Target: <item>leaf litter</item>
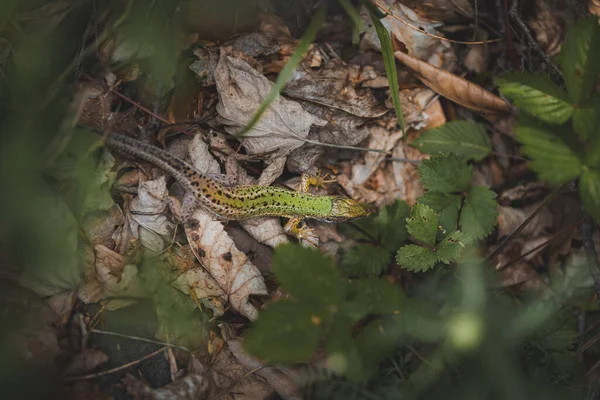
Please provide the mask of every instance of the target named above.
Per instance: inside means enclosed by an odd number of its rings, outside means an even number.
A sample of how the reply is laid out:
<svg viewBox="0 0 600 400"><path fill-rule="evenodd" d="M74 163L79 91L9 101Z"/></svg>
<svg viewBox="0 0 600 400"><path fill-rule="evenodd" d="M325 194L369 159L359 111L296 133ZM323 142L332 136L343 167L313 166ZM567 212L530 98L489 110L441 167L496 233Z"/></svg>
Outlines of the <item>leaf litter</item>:
<svg viewBox="0 0 600 400"><path fill-rule="evenodd" d="M351 46L333 34L312 45L282 92L255 127L243 137L237 137L272 88L273 74L281 71L297 43L282 19L264 14L253 32L241 34L220 46L191 37L187 43L193 45L193 58L184 66L197 82L196 93L183 98L192 121L182 119L174 103L168 105L170 126L155 134L170 152L190 161L198 171L239 184L292 184L289 176L328 168L338 175L329 192L340 192L383 208L401 199L413 206L424 192L415 165L430 158L408 143L460 147L466 144L459 135L436 136L435 128L460 116L474 117L468 110L494 115L504 123L512 118L506 101L461 75L465 69L484 73L489 63L488 51L498 51L471 44L463 69L455 44L439 38L441 30L469 30L469 26L451 25L456 17L474 20L476 13L466 1L437 1L438 7L423 7L420 1L395 2L382 21L403 49L394 53L399 61L417 74L401 81L400 95L408 137L398 129L383 66L352 63L374 52L380 58L381 46L364 8L360 16L367 27L352 58L343 53ZM267 261L254 262L259 248L262 260L270 260L275 246L288 242L278 218L264 218L225 224L199 209L182 225L175 210L182 197L181 189L159 170L138 160L122 161L122 155L105 151L95 168L93 183L102 189L78 201L81 213L68 210L73 204L54 194L40 201L40 208L52 210L49 220L66 246L61 258L37 260L41 273L26 271L17 277L18 282L45 299L38 302L45 314L19 341L18 350L34 360L54 361L62 350L72 353L63 374L75 377L92 372L112 357L86 343L76 348L60 346L57 327L74 322L73 311L85 306L85 323L91 326L118 308L127 308L153 295L146 269L156 267L170 295L183 303L198 326L209 326L199 314L207 313L225 333L217 346L203 337L194 343L202 357L170 355L173 381L158 389L131 373L123 381L133 398L192 398L237 393L250 398L263 397L274 391L284 398L296 398L296 387L288 375L245 353L238 335L249 319L254 320L267 301L287 295L271 284ZM101 52L104 61L117 59L128 66L78 83L85 101L77 107L78 124L150 137L156 118L152 82L141 82L143 65L135 60L138 40L121 37L123 42L107 41ZM577 275L570 269L555 282L547 283L540 268L550 262L558 263L571 253L568 265L582 264L582 251L571 247L579 238L576 228L557 241L554 235L569 221L577 221L577 203L563 197L545 208L494 261L499 286L524 291L546 291ZM498 192L504 204L498 207L496 236L509 236L541 203L518 204L530 188L527 183ZM527 21L547 55L558 53L563 39L562 15L552 12L545 1L539 1L534 19ZM510 158L501 168L499 183L482 172L494 163L486 152L498 149L487 141L485 126L471 157L479 161L475 175L481 191L513 184L503 181L520 162ZM350 239L331 225L311 222L330 255L350 249L359 242L366 254L370 254L364 237ZM420 256L418 270L429 269L436 261L455 262L460 232L444 232L438 260ZM164 317L148 334L169 343L179 332ZM141 93L125 101L120 95L123 82L138 82ZM371 269L384 274L393 261L383 249ZM60 182L68 181L69 163L55 173ZM144 261L149 253L168 262L149 266ZM439 226L433 224L426 240L435 244ZM177 81L165 83L166 91L179 89ZM104 307L94 316L90 311L96 302ZM472 209L472 224L484 218ZM466 190L463 183L451 188L447 192ZM191 139L180 136L182 130L195 133ZM486 40L485 25L476 33ZM408 71L399 71L399 77L410 77ZM423 247L411 245L415 251L425 252ZM144 51L158 52L159 46ZM416 258L409 251L404 258Z"/></svg>

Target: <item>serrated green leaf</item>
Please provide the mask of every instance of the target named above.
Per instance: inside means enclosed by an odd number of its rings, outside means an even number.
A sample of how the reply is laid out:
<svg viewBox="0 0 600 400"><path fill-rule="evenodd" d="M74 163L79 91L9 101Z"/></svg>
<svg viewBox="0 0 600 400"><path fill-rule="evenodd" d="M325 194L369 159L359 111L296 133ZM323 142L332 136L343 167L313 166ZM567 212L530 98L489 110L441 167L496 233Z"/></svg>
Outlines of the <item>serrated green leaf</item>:
<svg viewBox="0 0 600 400"><path fill-rule="evenodd" d="M594 88L600 69L600 27L598 24L598 20L594 15L579 22L568 30L566 39L563 45L559 56L559 60L568 92L573 102L578 103L587 98Z"/></svg>
<svg viewBox="0 0 600 400"><path fill-rule="evenodd" d="M416 239L424 243L431 245L435 244L437 235L439 216L429 207L425 205L417 203L413 207L410 218L407 218L407 222L406 226L408 233Z"/></svg>
<svg viewBox="0 0 600 400"><path fill-rule="evenodd" d="M432 268L437 263L437 257L433 251L419 246L410 244L402 247L398 250L396 257L397 263L406 270L414 272L423 272Z"/></svg>
<svg viewBox="0 0 600 400"><path fill-rule="evenodd" d="M581 140L586 141L594 137L600 136L600 95L596 94L587 100L576 108L573 117L573 128Z"/></svg>
<svg viewBox="0 0 600 400"><path fill-rule="evenodd" d="M402 290L397 286L384 279L372 277L353 281L349 292L352 294L351 299L358 303L366 305L369 313L374 314L395 314L401 311L404 298Z"/></svg>
<svg viewBox="0 0 600 400"><path fill-rule="evenodd" d="M480 160L486 157L491 151L491 143L482 125L474 122L466 121L451 121L439 127L427 130L416 139L411 145L428 154L440 153L453 153L467 159Z"/></svg>
<svg viewBox="0 0 600 400"><path fill-rule="evenodd" d="M546 76L530 73L522 72L520 73L509 73L495 79L495 81L503 95L513 100L516 105L539 119L550 124L562 124L568 120L573 113L574 109L566 93L564 92Z"/></svg>
<svg viewBox="0 0 600 400"><path fill-rule="evenodd" d="M438 261L448 264L452 262L458 262L460 259L464 248L468 241L467 235L459 231L455 231L450 234L443 239L436 247L435 253Z"/></svg>
<svg viewBox="0 0 600 400"><path fill-rule="evenodd" d="M516 130L516 137L522 144L522 153L526 155L532 159L530 166L539 176L543 180L555 185L563 184L577 177L582 171L582 166L578 157L564 141L559 136L542 125L526 119L527 118L520 118Z"/></svg>
<svg viewBox="0 0 600 400"><path fill-rule="evenodd" d="M277 247L273 260L273 271L282 288L300 302L310 304L319 307L328 307L340 304L346 296L347 284L343 279L340 272L332 259L318 251L293 244L284 244Z"/></svg>
<svg viewBox="0 0 600 400"><path fill-rule="evenodd" d="M592 169L584 172L581 177L579 186L580 196L586 211L592 216L597 223L600 223L600 170Z"/></svg>
<svg viewBox="0 0 600 400"><path fill-rule="evenodd" d="M319 342L322 330L322 316L316 314L304 304L290 300L282 300L269 306L259 314L258 318L246 332L244 336L244 348L247 352L264 360L277 363L293 363L309 361Z"/></svg>
<svg viewBox="0 0 600 400"><path fill-rule="evenodd" d="M361 240L383 245L390 253L395 253L398 248L407 240L408 236L406 229L406 219L410 211L408 204L402 200L397 201L382 208L379 213L365 218L340 225L341 230L346 234L355 239Z"/></svg>
<svg viewBox="0 0 600 400"><path fill-rule="evenodd" d="M485 186L475 186L470 189L465 199L460 218L460 227L463 233L474 239L480 239L490 234L496 225L498 213L497 209L496 194Z"/></svg>
<svg viewBox="0 0 600 400"><path fill-rule="evenodd" d="M390 262L393 254L381 246L369 244L358 244L347 251L344 255L342 263L342 267L348 272L350 276L378 276L386 269Z"/></svg>
<svg viewBox="0 0 600 400"><path fill-rule="evenodd" d="M469 188L473 179L473 169L464 160L453 154L438 156L432 156L430 160L423 160L418 167L421 180L426 190L444 193L461 192Z"/></svg>
<svg viewBox="0 0 600 400"><path fill-rule="evenodd" d="M452 232L457 229L458 219L458 213L461 206L462 195L431 192L427 192L419 198L419 202L430 207L440 216L439 220L439 224L445 232Z"/></svg>

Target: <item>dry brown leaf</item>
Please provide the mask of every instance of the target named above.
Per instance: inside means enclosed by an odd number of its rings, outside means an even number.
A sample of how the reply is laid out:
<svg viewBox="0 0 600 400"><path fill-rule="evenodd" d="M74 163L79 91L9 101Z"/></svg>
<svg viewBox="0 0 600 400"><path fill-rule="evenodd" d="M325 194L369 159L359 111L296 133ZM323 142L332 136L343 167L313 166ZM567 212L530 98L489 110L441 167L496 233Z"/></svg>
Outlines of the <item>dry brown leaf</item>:
<svg viewBox="0 0 600 400"><path fill-rule="evenodd" d="M244 253L240 252L225 231L221 222L214 221L211 215L198 208L193 214L185 225L185 232L192 250L199 261L210 273L227 295L233 308L253 321L258 315L258 311L249 301L249 295L266 295L267 291L263 278L258 270L248 259Z"/></svg>
<svg viewBox="0 0 600 400"><path fill-rule="evenodd" d="M368 79L374 79L377 75L374 69L369 66L347 65L332 61L326 64L324 68L315 71L310 69L300 69L295 72L291 81L287 83L283 93L293 98L313 102L328 107L340 109L352 115L365 118L375 118L385 114L388 110L375 99L370 89L361 88L359 84Z"/></svg>
<svg viewBox="0 0 600 400"><path fill-rule="evenodd" d="M394 53L396 58L418 74L419 78L427 86L441 95L469 109L487 114L490 113L509 113L511 109L509 105L504 100L488 91L482 87L453 74L446 70L442 69L404 53L400 51Z"/></svg>
<svg viewBox="0 0 600 400"><path fill-rule="evenodd" d="M219 121L225 125L228 133L235 134L245 127L270 91L273 85L265 76L245 62L228 54L226 49L222 48L220 59L215 71L215 78L220 101L217 105L217 111L219 115ZM249 154L258 154L276 150L278 155L285 155L291 150L302 145L312 125L325 125L327 121L323 121L307 112L296 102L284 98L280 96L272 104L252 130L245 135L242 142Z"/></svg>
<svg viewBox="0 0 600 400"><path fill-rule="evenodd" d="M143 296L144 292L138 279L138 271L136 265L127 264L124 257L102 245L97 245L93 248L96 254L96 278L102 285L103 293L103 297L118 296Z"/></svg>
<svg viewBox="0 0 600 400"><path fill-rule="evenodd" d="M367 152L365 154L363 163L355 163L352 167L352 181L354 185L360 185L366 182L380 165L380 164L386 160L386 154L375 152ZM370 130L370 139L367 147L371 149L380 149L388 152L392 150L403 135L401 131L390 132L382 127L374 126Z"/></svg>

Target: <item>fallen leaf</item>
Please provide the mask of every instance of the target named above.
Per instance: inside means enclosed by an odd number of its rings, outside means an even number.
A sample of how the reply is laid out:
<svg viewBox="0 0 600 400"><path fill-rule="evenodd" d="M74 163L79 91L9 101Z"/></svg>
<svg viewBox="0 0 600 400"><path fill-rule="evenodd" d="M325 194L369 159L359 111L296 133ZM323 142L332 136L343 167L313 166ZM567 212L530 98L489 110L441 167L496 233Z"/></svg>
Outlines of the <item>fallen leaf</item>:
<svg viewBox="0 0 600 400"><path fill-rule="evenodd" d="M131 231L135 237L140 238L142 245L146 248L157 253L163 250L172 236L175 228L175 224L169 220L165 214L169 207L169 199L165 177L163 176L157 179L140 182L138 189L138 196L127 203L127 219L129 223Z"/></svg>
<svg viewBox="0 0 600 400"><path fill-rule="evenodd" d="M249 301L249 295L266 295L267 291L264 281L258 269L249 261L244 253L240 252L226 232L221 222L214 221L211 215L199 208L192 215L185 225L185 232L194 255L209 272L228 296L229 301L234 309L251 320L257 318L258 312Z"/></svg>
<svg viewBox="0 0 600 400"><path fill-rule="evenodd" d="M217 111L219 115L219 121L225 125L228 133L235 134L243 129L252 118L259 106L263 102L273 85L266 77L242 60L229 56L226 50L222 47L219 62L215 71L215 79L220 101L217 105ZM256 154L275 151L279 154L286 154L291 150L302 145L312 125L325 125L326 121L321 120L305 111L298 103L280 96L271 105L253 129L241 139L249 154Z"/></svg>
<svg viewBox="0 0 600 400"><path fill-rule="evenodd" d="M416 73L423 83L436 92L460 105L475 111L486 113L509 113L511 110L510 106L505 101L478 85L468 81L444 69L440 68L397 50L394 54L396 58Z"/></svg>
<svg viewBox="0 0 600 400"><path fill-rule="evenodd" d="M328 107L339 109L353 115L364 118L373 118L380 117L388 111L386 107L380 104L373 95L370 89L361 88L360 84L368 78L374 79L377 75L371 66L348 65L332 61L319 70L303 69L298 69L291 80L287 84L283 93L291 97L319 104Z"/></svg>

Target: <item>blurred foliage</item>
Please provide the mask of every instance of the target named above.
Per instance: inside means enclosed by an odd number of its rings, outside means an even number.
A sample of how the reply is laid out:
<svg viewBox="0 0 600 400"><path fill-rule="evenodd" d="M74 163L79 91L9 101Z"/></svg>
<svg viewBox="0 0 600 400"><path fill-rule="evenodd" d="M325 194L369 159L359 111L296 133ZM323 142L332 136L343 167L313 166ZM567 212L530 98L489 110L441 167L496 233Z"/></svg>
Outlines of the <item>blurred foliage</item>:
<svg viewBox="0 0 600 400"><path fill-rule="evenodd" d="M562 71L566 87L566 92L546 76L524 72L508 73L496 79L502 93L514 101L521 111L516 132L516 137L522 145L521 152L531 159L531 167L543 180L557 186L579 178L579 192L586 211L593 217L596 222L600 221L600 95L593 90L600 75L600 28L598 17L591 16L580 21L569 29L565 42L560 53L557 57Z"/></svg>

